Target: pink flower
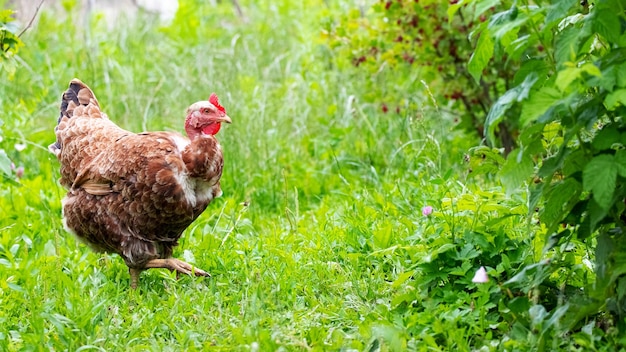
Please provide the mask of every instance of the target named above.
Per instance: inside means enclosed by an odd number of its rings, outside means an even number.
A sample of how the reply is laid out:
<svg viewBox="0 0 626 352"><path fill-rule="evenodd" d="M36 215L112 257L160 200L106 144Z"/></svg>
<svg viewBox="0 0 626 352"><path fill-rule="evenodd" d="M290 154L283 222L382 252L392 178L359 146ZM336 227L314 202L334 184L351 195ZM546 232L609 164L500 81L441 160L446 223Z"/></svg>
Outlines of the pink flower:
<svg viewBox="0 0 626 352"><path fill-rule="evenodd" d="M422 208L422 212L423 216L429 216L431 215L433 211L433 207L431 206L425 206Z"/></svg>
<svg viewBox="0 0 626 352"><path fill-rule="evenodd" d="M19 166L15 171L15 173L17 177L18 178L22 178L24 173L24 169L25 170L23 166Z"/></svg>
<svg viewBox="0 0 626 352"><path fill-rule="evenodd" d="M489 281L489 278L485 269L484 266L481 266L477 271L474 276L472 280L473 283L485 283Z"/></svg>

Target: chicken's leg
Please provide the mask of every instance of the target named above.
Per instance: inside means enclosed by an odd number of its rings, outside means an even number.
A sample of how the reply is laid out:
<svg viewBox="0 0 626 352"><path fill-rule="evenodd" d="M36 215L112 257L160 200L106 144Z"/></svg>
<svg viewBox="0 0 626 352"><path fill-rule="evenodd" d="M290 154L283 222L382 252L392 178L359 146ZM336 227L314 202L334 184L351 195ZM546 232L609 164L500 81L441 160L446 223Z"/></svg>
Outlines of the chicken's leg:
<svg viewBox="0 0 626 352"><path fill-rule="evenodd" d="M142 270L140 269L133 268L129 268L129 272L131 281L130 286L132 289L136 289L138 285L139 279L140 274Z"/></svg>

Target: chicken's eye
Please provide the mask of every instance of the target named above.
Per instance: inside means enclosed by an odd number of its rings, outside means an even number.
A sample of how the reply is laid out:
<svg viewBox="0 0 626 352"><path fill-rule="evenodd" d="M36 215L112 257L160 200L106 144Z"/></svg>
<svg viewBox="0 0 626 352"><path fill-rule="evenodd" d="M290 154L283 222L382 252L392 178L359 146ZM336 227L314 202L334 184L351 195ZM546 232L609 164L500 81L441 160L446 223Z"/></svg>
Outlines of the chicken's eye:
<svg viewBox="0 0 626 352"><path fill-rule="evenodd" d="M210 109L206 108L203 108L202 111L202 113L206 114L210 113Z"/></svg>

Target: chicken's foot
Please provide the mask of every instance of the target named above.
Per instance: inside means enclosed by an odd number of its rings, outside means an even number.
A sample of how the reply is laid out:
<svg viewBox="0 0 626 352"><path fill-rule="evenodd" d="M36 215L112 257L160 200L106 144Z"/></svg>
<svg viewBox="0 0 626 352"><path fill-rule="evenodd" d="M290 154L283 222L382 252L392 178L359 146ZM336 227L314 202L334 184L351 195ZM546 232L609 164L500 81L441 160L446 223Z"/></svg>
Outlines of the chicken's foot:
<svg viewBox="0 0 626 352"><path fill-rule="evenodd" d="M129 268L131 283L130 285L132 289L136 289L138 285L140 273L145 269L158 268L163 268L168 269L171 271L176 271L177 275L182 273L182 274L199 276L210 277L210 274L198 268L194 267L190 264L175 258L168 258L166 259L153 259L147 262L144 268L139 269L137 268Z"/></svg>
<svg viewBox="0 0 626 352"><path fill-rule="evenodd" d="M147 262L144 269L157 268L165 268L170 270L179 273L190 275L210 277L210 274L185 262L178 259L172 258L165 259L153 259Z"/></svg>

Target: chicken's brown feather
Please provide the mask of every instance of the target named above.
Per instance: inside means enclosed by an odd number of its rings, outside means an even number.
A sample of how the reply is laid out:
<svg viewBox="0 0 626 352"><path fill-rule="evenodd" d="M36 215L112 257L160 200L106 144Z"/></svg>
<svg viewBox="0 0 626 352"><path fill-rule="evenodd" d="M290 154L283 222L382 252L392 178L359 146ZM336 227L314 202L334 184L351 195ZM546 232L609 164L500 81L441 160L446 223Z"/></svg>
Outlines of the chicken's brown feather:
<svg viewBox="0 0 626 352"><path fill-rule="evenodd" d="M202 136L190 141L178 133L158 132L136 134L119 128L102 112L92 91L80 81L72 80L70 87L63 96L60 121L56 129L57 142L49 147L57 156L61 165L61 184L68 189L63 208L66 226L95 249L120 254L130 268L143 268L149 260L157 258L168 258L182 233L205 209L210 201L221 194L219 181L223 164L221 149L214 136ZM181 141L188 144L181 151Z"/></svg>

